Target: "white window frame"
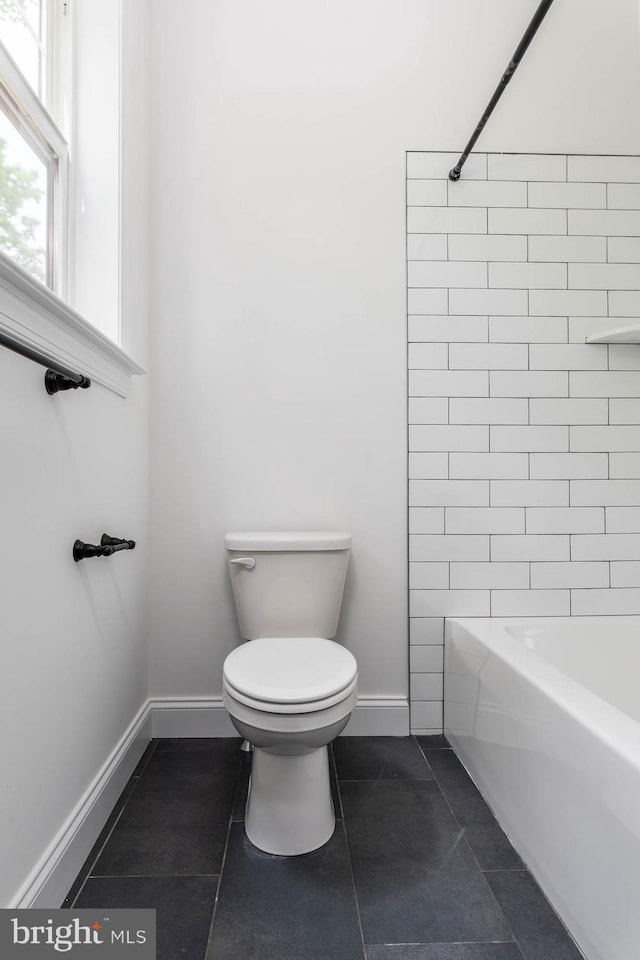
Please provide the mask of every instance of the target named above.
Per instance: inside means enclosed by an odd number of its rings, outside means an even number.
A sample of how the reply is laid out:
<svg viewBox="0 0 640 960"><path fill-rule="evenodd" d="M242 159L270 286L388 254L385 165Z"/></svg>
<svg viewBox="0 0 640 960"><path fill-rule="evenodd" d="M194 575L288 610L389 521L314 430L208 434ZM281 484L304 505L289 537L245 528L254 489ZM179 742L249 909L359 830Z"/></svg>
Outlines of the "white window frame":
<svg viewBox="0 0 640 960"><path fill-rule="evenodd" d="M39 155L52 157L54 173L50 191L54 226L49 248L53 255L51 269L51 286L44 285L0 251L0 331L79 372L124 397L128 395L131 376L146 372L121 347L87 321L67 303L73 264L69 251L73 220L70 153L66 139L7 51L0 44L0 78L6 78L3 89L9 88L9 101L16 116L33 117L33 124L26 124L28 141ZM71 0L46 0L48 23L47 89L57 116L64 118L67 129L71 126L71 35L73 30ZM25 133L25 124L19 121L21 132Z"/></svg>
<svg viewBox="0 0 640 960"><path fill-rule="evenodd" d="M48 187L46 285L64 299L67 294L68 234L69 212L69 144L45 103L32 88L4 45L0 41L0 95L4 109L26 142L47 168ZM55 112L70 95L68 90L63 91L61 87L70 77L61 66L69 49L67 39L67 3L62 0L45 0L45 15L47 26L45 59L47 100Z"/></svg>

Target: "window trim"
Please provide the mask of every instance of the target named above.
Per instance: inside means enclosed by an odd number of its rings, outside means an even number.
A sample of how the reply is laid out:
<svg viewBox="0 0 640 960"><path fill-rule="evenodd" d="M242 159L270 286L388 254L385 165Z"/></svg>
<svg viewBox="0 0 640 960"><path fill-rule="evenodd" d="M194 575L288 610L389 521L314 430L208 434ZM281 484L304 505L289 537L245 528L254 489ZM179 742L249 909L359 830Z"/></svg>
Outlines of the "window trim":
<svg viewBox="0 0 640 960"><path fill-rule="evenodd" d="M47 287L34 278L0 251L0 330L25 344L78 371L122 397L128 397L131 377L146 373L145 369L108 337L93 326Z"/></svg>
<svg viewBox="0 0 640 960"><path fill-rule="evenodd" d="M9 95L14 97L20 107L33 116L34 127L41 130L48 143L58 155L67 151L68 143L43 103L31 87L2 43L0 41L0 74L6 78L6 85L9 90Z"/></svg>

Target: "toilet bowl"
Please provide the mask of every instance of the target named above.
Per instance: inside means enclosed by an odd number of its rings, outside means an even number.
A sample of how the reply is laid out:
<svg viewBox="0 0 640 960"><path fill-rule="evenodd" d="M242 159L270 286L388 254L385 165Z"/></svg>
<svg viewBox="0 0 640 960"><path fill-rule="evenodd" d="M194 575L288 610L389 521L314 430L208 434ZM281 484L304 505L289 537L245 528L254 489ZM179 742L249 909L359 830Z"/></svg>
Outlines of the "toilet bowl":
<svg viewBox="0 0 640 960"><path fill-rule="evenodd" d="M260 638L239 647L226 658L223 674L223 700L235 729L253 745L252 773L245 817L245 831L253 844L263 851L284 856L298 855L316 849L330 839L336 826L331 796L327 746L346 726L356 701L357 662L348 651L328 638Z"/></svg>
<svg viewBox="0 0 640 960"><path fill-rule="evenodd" d="M357 699L357 665L352 653L330 638L336 631L351 539L348 534L259 534L229 534L225 539L242 634L252 637L229 654L223 668L223 700L235 729L254 747L245 821L246 835L255 846L271 855L292 856L307 853L326 843L334 832L335 817L331 795L327 745L345 728ZM312 628L325 627L325 637Z"/></svg>

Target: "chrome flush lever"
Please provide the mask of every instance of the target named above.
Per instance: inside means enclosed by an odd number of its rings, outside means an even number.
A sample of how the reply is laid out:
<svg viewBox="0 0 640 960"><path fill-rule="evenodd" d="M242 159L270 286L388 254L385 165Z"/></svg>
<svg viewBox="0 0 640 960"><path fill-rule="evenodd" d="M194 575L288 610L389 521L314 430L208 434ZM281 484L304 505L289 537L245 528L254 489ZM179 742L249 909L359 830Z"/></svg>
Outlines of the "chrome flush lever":
<svg viewBox="0 0 640 960"><path fill-rule="evenodd" d="M238 557L230 560L229 563L238 565L246 568L247 569L253 569L256 564L255 558L251 557Z"/></svg>

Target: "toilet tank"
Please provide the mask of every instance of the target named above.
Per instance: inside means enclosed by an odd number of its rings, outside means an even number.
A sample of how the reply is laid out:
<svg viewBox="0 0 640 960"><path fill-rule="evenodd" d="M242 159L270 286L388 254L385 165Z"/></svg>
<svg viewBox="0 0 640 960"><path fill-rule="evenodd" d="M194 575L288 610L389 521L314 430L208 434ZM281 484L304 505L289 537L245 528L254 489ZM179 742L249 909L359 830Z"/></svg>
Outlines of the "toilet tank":
<svg viewBox="0 0 640 960"><path fill-rule="evenodd" d="M343 532L238 532L225 535L228 563L241 633L246 640L260 637L314 637L333 638L337 629L351 544L351 535Z"/></svg>

